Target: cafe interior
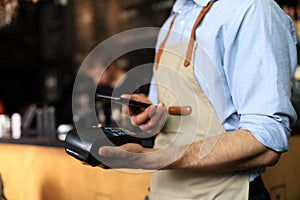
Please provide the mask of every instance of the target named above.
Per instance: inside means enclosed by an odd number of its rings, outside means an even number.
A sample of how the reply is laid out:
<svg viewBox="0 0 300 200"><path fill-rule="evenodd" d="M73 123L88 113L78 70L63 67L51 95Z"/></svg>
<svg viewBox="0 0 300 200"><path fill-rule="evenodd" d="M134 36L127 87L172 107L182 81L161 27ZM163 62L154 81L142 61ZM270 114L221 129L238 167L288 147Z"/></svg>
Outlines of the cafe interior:
<svg viewBox="0 0 300 200"><path fill-rule="evenodd" d="M0 189L8 200L64 200L69 199L118 200L122 199L141 200L147 196L151 172L139 170L106 170L86 165L67 153L65 141L68 133L75 129L95 126L99 123L113 126L129 123L121 112L120 106L113 106L108 103L93 99L90 94L100 93L111 95L118 82L129 80L137 85L129 85L133 91L147 95L152 75L152 68L148 65L153 62L155 54L155 42L158 29L169 15L175 0L35 0L0 0ZM292 128L289 152L283 153L277 165L267 168L263 178L272 200L298 200L300 196L300 119ZM293 19L300 39L300 0L278 0L277 2L286 13ZM300 64L291 83L292 102L296 112L300 115ZM120 50L125 49L128 41L139 43L149 41L147 48L135 47L125 52ZM107 44L114 49L115 57L107 54ZM150 31L144 32L144 27L155 27ZM145 66L140 70L132 70L137 66ZM137 32L137 34L126 33L129 29ZM85 93L87 87L95 89ZM120 88L120 93L129 88ZM95 66L89 68L89 63ZM103 66L97 69L98 64ZM126 37L123 41L122 34Z"/></svg>

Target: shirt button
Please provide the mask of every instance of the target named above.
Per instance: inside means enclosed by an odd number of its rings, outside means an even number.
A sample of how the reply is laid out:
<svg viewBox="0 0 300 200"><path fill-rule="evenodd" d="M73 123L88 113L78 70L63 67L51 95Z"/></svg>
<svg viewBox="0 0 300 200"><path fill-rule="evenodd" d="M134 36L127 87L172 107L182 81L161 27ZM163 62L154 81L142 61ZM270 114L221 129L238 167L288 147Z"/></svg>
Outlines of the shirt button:
<svg viewBox="0 0 300 200"><path fill-rule="evenodd" d="M185 25L185 21L183 20L181 20L180 23L181 26L184 26Z"/></svg>

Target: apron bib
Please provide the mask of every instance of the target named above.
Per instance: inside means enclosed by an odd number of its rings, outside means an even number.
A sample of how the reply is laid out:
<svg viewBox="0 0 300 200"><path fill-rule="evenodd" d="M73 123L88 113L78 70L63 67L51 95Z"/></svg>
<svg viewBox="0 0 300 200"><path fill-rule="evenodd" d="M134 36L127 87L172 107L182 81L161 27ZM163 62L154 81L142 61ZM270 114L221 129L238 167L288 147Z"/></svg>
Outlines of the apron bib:
<svg viewBox="0 0 300 200"><path fill-rule="evenodd" d="M156 56L156 64L154 68L154 74L158 97L158 101L164 102L169 109L166 123L163 129L156 138L155 143L155 148L162 148L186 145L202 140L204 142L199 153L199 157L204 157L209 153L216 141L217 140L206 140L206 138L213 137L225 132L215 112L207 98L199 86L194 74L194 67L191 61L195 48L191 41L195 40L192 35L189 43L181 43L165 47L164 44L169 34L168 33L160 48L161 49ZM151 176L150 190L149 195L151 200L196 200L194 199L213 200L217 199L224 200L248 200L249 176L248 172L230 173L224 173L220 174L194 171L190 170L156 170ZM211 2L208 6L203 9L196 22L194 28L198 25L213 2ZM173 27L171 22L170 30Z"/></svg>

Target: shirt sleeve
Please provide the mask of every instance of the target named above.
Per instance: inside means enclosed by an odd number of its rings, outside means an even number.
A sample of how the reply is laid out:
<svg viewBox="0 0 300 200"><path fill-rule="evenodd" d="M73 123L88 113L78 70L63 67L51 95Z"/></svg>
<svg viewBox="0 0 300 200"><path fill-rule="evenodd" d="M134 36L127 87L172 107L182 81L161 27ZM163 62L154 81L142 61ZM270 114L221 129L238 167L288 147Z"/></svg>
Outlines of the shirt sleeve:
<svg viewBox="0 0 300 200"><path fill-rule="evenodd" d="M240 118L239 127L241 129L249 130L263 145L276 151L281 152L288 150L288 138L290 134L290 123L295 122L296 115L290 100L290 83L296 64L297 57L296 54L295 29L290 19L281 10L278 5L271 1L251 1L251 4L244 6L242 10L233 14L227 27L227 31L225 44L224 65L225 72L234 105Z"/></svg>

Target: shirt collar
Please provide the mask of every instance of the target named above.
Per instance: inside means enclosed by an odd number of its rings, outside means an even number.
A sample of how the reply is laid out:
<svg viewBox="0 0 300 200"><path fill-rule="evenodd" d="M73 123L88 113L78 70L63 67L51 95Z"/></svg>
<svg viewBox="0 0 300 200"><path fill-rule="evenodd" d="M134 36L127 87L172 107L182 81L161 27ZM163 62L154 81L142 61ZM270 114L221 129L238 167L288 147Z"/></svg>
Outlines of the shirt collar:
<svg viewBox="0 0 300 200"><path fill-rule="evenodd" d="M213 1L211 0L194 0L195 3L203 7L207 5L210 1Z"/></svg>
<svg viewBox="0 0 300 200"><path fill-rule="evenodd" d="M205 6L211 1L213 0L177 0L174 5L173 8L173 10L172 11L176 13L180 12L180 10L182 10L184 6L192 2L193 2L199 5L200 6L204 7Z"/></svg>

